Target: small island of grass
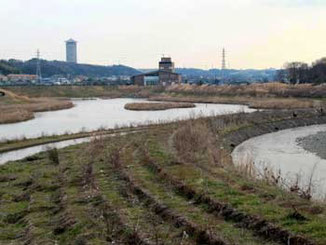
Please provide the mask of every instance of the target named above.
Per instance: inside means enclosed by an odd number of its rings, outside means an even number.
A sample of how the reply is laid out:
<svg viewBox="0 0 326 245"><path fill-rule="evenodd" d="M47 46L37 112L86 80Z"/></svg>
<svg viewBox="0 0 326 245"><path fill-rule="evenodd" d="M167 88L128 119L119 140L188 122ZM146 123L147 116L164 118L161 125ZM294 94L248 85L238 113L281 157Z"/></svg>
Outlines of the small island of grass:
<svg viewBox="0 0 326 245"><path fill-rule="evenodd" d="M179 108L192 108L196 107L195 104L191 103L182 103L173 102L169 103L129 103L124 106L124 108L128 110L143 111L148 111L163 110Z"/></svg>

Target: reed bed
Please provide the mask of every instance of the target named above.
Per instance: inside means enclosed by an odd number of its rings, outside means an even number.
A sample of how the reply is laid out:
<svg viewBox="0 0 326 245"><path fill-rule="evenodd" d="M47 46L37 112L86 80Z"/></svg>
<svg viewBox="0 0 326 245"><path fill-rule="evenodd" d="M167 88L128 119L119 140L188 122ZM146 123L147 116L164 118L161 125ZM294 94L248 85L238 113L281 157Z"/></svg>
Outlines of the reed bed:
<svg viewBox="0 0 326 245"><path fill-rule="evenodd" d="M171 86L166 89L167 92L181 93L190 94L202 95L235 96L240 96L269 97L273 96L282 97L321 98L326 96L326 88L325 83L317 86L310 84L299 84L293 85L276 82L271 83L258 83L247 85L223 85L219 86L209 85L189 85L191 84L175 85Z"/></svg>
<svg viewBox="0 0 326 245"><path fill-rule="evenodd" d="M154 96L150 98L150 100L161 101L176 102L199 103L208 103L231 104L243 104L247 105L251 108L260 109L292 109L315 108L319 108L324 106L323 102L318 103L312 100L291 98L260 98L252 97L236 96L232 97L224 96L198 96L194 95L188 96L182 96L178 95L178 96L165 95L163 96Z"/></svg>
<svg viewBox="0 0 326 245"><path fill-rule="evenodd" d="M192 103L127 103L124 108L128 110L145 111L146 111L165 110L177 108L192 108L197 107Z"/></svg>
<svg viewBox="0 0 326 245"><path fill-rule="evenodd" d="M34 116L33 112L27 110L16 108L7 108L0 106L0 124L11 123L24 121L29 120L34 118Z"/></svg>
<svg viewBox="0 0 326 245"><path fill-rule="evenodd" d="M1 92L5 93L5 96L0 98L0 124L19 122L29 120L34 118L34 112L52 111L56 110L67 109L73 107L73 102L66 100L61 100L45 98L34 99L19 95L6 90L0 89Z"/></svg>

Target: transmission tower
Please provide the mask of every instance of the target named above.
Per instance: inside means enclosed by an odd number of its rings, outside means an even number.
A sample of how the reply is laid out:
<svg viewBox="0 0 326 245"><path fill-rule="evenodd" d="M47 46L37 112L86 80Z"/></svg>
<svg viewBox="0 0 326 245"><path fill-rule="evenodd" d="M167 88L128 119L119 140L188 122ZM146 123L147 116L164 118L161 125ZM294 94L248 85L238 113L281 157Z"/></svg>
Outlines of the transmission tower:
<svg viewBox="0 0 326 245"><path fill-rule="evenodd" d="M38 48L36 55L37 55L36 62L36 70L37 82L40 83L41 83L42 79L41 71L40 60L40 52Z"/></svg>
<svg viewBox="0 0 326 245"><path fill-rule="evenodd" d="M226 53L225 48L223 48L222 53L222 68L221 66L222 70L224 70L226 69Z"/></svg>
<svg viewBox="0 0 326 245"><path fill-rule="evenodd" d="M222 50L222 57L221 72L221 83L222 85L225 81L226 75L225 71L226 69L226 52L224 47Z"/></svg>

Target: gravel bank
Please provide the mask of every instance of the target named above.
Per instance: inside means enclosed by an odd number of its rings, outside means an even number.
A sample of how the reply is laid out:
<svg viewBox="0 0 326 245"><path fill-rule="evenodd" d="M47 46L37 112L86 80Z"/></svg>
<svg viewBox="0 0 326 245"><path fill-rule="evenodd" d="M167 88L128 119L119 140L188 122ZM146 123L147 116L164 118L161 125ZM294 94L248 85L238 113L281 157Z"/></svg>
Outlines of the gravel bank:
<svg viewBox="0 0 326 245"><path fill-rule="evenodd" d="M322 158L322 159L326 159L326 132L324 131L322 131L315 134L307 136L308 137L299 138L297 139L297 143L303 148L307 151L314 153L318 156Z"/></svg>

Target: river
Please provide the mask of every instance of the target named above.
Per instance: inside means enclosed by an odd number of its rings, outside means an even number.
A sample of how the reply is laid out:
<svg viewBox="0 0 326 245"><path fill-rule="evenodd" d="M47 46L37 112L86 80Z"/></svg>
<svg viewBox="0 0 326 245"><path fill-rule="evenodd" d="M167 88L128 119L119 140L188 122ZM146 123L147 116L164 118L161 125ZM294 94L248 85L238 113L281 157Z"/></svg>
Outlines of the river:
<svg viewBox="0 0 326 245"><path fill-rule="evenodd" d="M189 118L195 116L206 116L233 113L241 111L250 112L255 111L246 106L240 105L212 104L196 104L195 108L172 109L161 111L132 111L124 109L125 103L142 102L147 101L143 99L109 99L105 100L101 99L87 100L73 100L75 107L65 110L36 113L35 119L17 123L0 125L0 140L23 138L34 138L46 135L60 135L66 133L76 133L82 131L93 131L102 128L108 129L118 127L134 125L134 126L152 123L168 122L178 120Z"/></svg>
<svg viewBox="0 0 326 245"><path fill-rule="evenodd" d="M306 150L300 145L298 140L305 137L319 134L326 131L326 125L316 125L284 130L274 133L267 134L249 139L236 147L232 154L233 160L236 165L253 162L260 173L262 173L264 168L268 168L273 170L276 173L280 172L287 184L294 184L298 179L298 184L305 189L309 183L311 178L313 186L313 197L317 199L322 199L326 197L326 160L321 158L315 153Z"/></svg>
<svg viewBox="0 0 326 245"><path fill-rule="evenodd" d="M150 123L168 122L198 116L207 116L231 113L242 111L247 112L256 111L245 106L239 105L211 104L196 104L195 108L172 109L163 111L131 111L123 109L126 103L139 102L147 101L142 99L110 99L108 100L98 99L92 100L72 100L75 106L71 109L49 112L36 113L36 118L32 120L24 122L10 124L0 125L0 135L2 140L9 139L14 139L23 137L28 138L35 138L43 135L62 134L68 132L73 133L96 130L100 128L112 128L133 125L144 125ZM69 140L30 147L0 154L0 165L10 161L19 160L31 155L45 151L50 147L63 148L72 145L88 142L92 138L88 138Z"/></svg>

